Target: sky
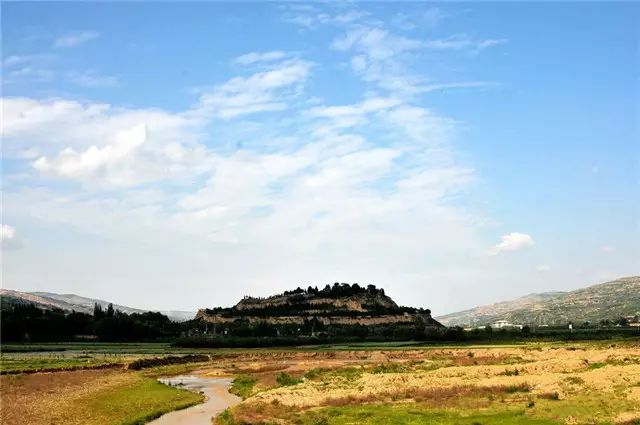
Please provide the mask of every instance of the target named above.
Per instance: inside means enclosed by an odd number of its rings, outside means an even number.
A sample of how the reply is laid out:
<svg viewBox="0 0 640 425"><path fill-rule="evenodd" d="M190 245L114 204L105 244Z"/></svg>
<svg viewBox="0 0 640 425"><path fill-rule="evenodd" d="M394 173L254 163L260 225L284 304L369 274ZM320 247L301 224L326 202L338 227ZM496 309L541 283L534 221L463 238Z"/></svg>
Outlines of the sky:
<svg viewBox="0 0 640 425"><path fill-rule="evenodd" d="M186 310L232 305L244 295L264 296L301 286L343 282L378 285L400 304L431 309L437 315L537 292L573 289L640 272L639 4L627 3L274 3L61 3L2 3L2 288L80 294L141 308Z"/></svg>

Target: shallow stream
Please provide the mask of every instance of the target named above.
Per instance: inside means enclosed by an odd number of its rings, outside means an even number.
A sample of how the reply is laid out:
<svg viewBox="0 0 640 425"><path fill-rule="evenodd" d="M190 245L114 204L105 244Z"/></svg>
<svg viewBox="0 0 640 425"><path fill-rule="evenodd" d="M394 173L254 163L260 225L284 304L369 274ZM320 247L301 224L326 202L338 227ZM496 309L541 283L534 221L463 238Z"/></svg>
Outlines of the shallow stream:
<svg viewBox="0 0 640 425"><path fill-rule="evenodd" d="M202 393L205 395L206 399L203 403L181 410L170 412L150 422L149 425L211 425L211 418L215 416L227 408L241 402L240 398L228 392L233 379L229 378L218 378L193 375L181 375L167 378L161 378L158 380L164 384Z"/></svg>

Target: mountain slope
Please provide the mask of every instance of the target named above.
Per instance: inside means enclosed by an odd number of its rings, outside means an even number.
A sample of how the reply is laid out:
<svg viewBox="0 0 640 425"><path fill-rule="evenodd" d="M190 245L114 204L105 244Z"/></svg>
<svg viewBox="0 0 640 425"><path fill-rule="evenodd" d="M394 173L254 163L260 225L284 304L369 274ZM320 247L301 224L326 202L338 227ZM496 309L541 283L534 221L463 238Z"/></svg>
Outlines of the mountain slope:
<svg viewBox="0 0 640 425"><path fill-rule="evenodd" d="M39 307L47 309L58 308L67 311L74 311L92 314L95 303L100 304L105 310L110 302L108 301L85 297L73 294L61 294L46 292L23 292L4 289L0 289L0 295L4 304L34 304ZM196 312L180 311L161 311L159 312L167 316L174 321L183 321L193 319ZM112 303L114 308L128 314L135 313L144 313L146 310L130 307Z"/></svg>
<svg viewBox="0 0 640 425"><path fill-rule="evenodd" d="M95 303L99 304L104 308L108 307L109 302L107 301L85 297L73 294L61 294L46 292L31 292L30 294L45 298L46 299L52 299L57 301L75 306L77 311L81 309L80 311L92 314ZM113 303L114 309L119 310L128 314L135 313L141 313L145 310L120 305Z"/></svg>
<svg viewBox="0 0 640 425"><path fill-rule="evenodd" d="M580 323L586 321L597 322L603 319L615 319L623 316L634 315L640 313L640 276L632 276L568 292L552 292L528 295L517 299L479 307L438 317L439 321L448 326L463 325L481 326L499 320L507 320L514 323L527 324L545 324L549 325L560 324L565 324L570 321Z"/></svg>
<svg viewBox="0 0 640 425"><path fill-rule="evenodd" d="M4 289L0 289L0 294L3 304L33 304L42 309L53 309L55 308L69 311L74 309L77 311L88 312L64 301L49 298L34 294L11 290Z"/></svg>

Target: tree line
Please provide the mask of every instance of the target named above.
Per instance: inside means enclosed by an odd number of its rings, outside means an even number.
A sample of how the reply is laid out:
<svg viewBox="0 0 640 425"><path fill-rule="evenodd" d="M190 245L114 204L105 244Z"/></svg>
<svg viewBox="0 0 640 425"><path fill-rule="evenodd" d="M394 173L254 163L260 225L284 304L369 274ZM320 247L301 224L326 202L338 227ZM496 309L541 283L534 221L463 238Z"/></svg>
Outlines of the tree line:
<svg viewBox="0 0 640 425"><path fill-rule="evenodd" d="M66 312L60 309L43 309L31 304L17 304L7 306L3 304L1 315L1 341L6 342L37 342L87 340L110 341L138 341L167 339L174 338L197 324L181 323L172 322L168 317L160 313L154 312L134 313L128 314L115 309L111 303L105 310L100 304L95 304L93 314L89 314L81 312Z"/></svg>

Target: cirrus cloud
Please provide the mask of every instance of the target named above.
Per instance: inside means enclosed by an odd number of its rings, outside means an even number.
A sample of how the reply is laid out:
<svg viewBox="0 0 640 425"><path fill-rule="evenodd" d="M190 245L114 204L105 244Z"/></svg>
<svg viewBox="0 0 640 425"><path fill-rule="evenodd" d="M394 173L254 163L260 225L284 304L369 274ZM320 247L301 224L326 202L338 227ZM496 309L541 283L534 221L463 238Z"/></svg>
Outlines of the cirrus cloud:
<svg viewBox="0 0 640 425"><path fill-rule="evenodd" d="M80 31L66 34L57 38L54 42L54 47L59 48L68 48L77 46L98 38L100 35L100 33L93 31Z"/></svg>

